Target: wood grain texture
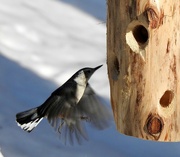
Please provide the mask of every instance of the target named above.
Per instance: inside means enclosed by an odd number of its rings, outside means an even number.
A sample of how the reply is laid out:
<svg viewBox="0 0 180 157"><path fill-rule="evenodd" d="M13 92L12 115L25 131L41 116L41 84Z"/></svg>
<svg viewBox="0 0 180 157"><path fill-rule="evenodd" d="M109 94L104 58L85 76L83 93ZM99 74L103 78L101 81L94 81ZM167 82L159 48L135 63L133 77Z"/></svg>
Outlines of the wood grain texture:
<svg viewBox="0 0 180 157"><path fill-rule="evenodd" d="M108 74L110 83L111 97L111 101L115 120L117 128L121 133L128 135L150 140L163 141L180 141L180 81L180 17L180 0L173 0L175 1L167 0L108 0L107 19L107 56Z"/></svg>

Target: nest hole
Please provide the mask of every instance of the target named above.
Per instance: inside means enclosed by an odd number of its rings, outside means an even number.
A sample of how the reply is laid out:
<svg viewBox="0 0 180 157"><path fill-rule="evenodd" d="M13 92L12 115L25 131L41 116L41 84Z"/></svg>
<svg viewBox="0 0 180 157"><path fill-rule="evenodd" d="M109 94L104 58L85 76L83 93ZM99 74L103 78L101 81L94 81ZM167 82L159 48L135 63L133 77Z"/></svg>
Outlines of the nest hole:
<svg viewBox="0 0 180 157"><path fill-rule="evenodd" d="M147 29L142 25L136 25L138 26L134 27L133 31L133 35L138 44L145 44L147 42L148 38L149 38Z"/></svg>

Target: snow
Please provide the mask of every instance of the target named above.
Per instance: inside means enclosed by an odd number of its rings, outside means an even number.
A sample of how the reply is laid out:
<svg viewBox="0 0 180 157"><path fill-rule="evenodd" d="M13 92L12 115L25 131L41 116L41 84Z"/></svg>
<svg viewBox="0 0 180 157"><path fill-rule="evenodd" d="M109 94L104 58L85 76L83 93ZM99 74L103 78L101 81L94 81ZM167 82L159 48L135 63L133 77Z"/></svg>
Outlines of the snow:
<svg viewBox="0 0 180 157"><path fill-rule="evenodd" d="M90 80L90 84L101 97L108 103L110 98L109 93L109 87L106 63L106 27L104 23L105 19L106 4L105 0L85 0L81 1L77 0L68 0L64 1L50 0L0 0L0 65L1 69L0 76L0 145L1 151L4 157L35 157L41 156L46 157L53 156L76 157L137 157L144 156L149 157L154 156L175 157L180 156L180 143L166 143L146 141L122 135L116 131L115 124L108 129L102 131L98 131L88 128L89 137L89 141L85 141L82 145L77 145L71 146L63 144L47 121L43 120L36 129L29 133L24 132L15 122L15 113L35 107L41 104L50 94L54 90L63 83L75 72L81 68L88 66L93 67L103 64L103 67L97 70Z"/></svg>
<svg viewBox="0 0 180 157"><path fill-rule="evenodd" d="M0 157L3 157L3 154L1 152L1 147L0 149Z"/></svg>

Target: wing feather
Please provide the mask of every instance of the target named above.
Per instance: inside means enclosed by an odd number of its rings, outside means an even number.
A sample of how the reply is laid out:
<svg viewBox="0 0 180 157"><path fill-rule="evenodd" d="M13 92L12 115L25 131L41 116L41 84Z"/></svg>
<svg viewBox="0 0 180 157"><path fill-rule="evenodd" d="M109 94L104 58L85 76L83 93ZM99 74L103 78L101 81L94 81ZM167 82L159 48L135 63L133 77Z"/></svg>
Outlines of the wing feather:
<svg viewBox="0 0 180 157"><path fill-rule="evenodd" d="M66 100L64 97L55 95L51 95L47 100L41 107L41 112L46 115L45 116L48 120L52 127L59 133L60 133L60 139L61 137L65 144L67 141L71 144L73 144L76 140L80 145L83 139L87 140L88 138L87 133L85 127L83 123L84 123L81 119L81 114L79 110L78 111L76 105L72 105L66 101Z"/></svg>
<svg viewBox="0 0 180 157"><path fill-rule="evenodd" d="M88 140L88 136L85 125L87 119L90 123L91 125L98 129L104 129L108 127L109 126L112 119L112 113L111 113L109 108L105 105L95 93L89 84L88 84L83 96L77 105L75 105L69 104L73 101L68 101L65 97L58 95L52 94L45 102L41 107L40 110L45 116L54 129L59 133L60 133L60 137L64 142L65 143L69 142L70 144L74 144L75 141L79 143L80 144L82 143L83 139Z"/></svg>
<svg viewBox="0 0 180 157"><path fill-rule="evenodd" d="M89 118L91 123L95 128L100 129L104 129L108 127L111 124L112 120L112 113L108 107L103 103L90 86L89 84L88 84L84 94L77 106L80 112L82 113Z"/></svg>

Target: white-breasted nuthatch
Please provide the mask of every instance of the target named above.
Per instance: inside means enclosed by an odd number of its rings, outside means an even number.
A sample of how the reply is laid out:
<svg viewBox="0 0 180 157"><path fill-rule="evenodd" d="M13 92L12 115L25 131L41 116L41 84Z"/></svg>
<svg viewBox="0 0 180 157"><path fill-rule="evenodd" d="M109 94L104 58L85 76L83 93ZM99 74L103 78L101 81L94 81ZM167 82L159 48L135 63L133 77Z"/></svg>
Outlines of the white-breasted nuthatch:
<svg viewBox="0 0 180 157"><path fill-rule="evenodd" d="M16 116L16 121L21 128L27 132L31 132L40 122L43 118L47 118L49 122L60 134L60 135L64 137L65 143L68 139L72 145L75 138L80 144L82 139L88 139L88 137L85 126L84 126L83 122L88 122L96 128L99 129L103 129L109 126L111 118L111 113L109 109L100 101L98 97L90 86L88 81L94 72L102 66L102 65L92 68L83 68L78 71L68 80L60 87L54 91L51 95L43 104L38 107L22 112L18 113Z"/></svg>

